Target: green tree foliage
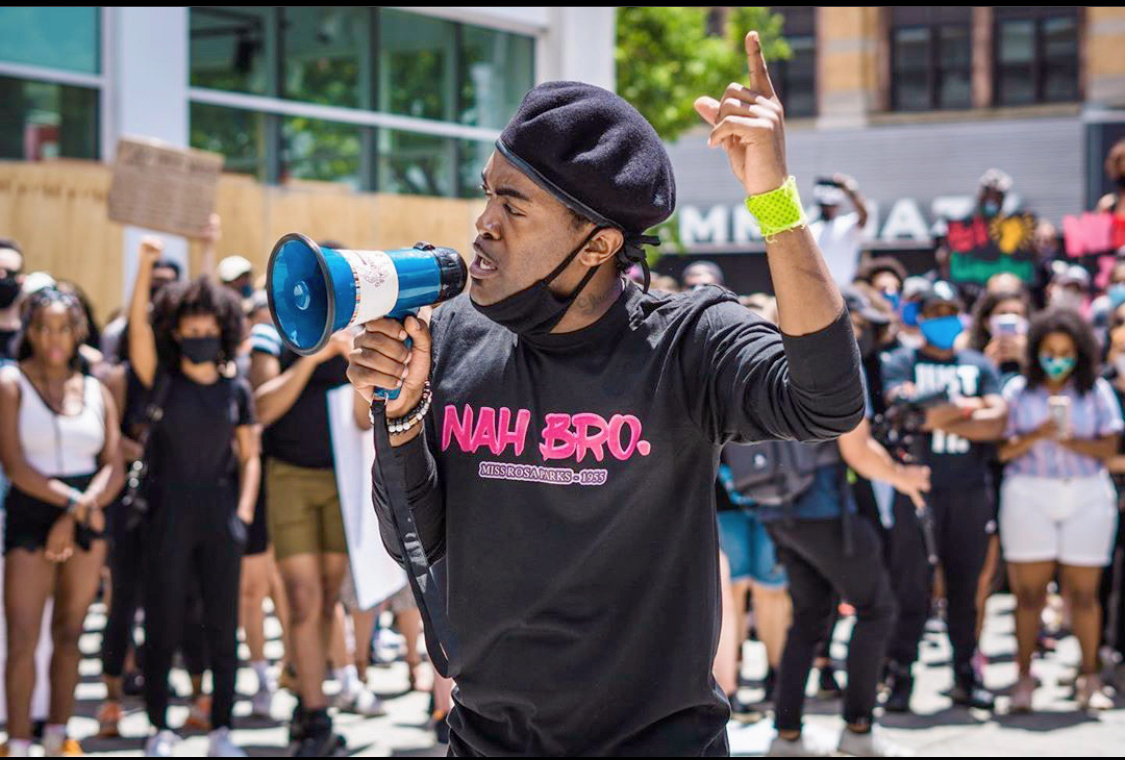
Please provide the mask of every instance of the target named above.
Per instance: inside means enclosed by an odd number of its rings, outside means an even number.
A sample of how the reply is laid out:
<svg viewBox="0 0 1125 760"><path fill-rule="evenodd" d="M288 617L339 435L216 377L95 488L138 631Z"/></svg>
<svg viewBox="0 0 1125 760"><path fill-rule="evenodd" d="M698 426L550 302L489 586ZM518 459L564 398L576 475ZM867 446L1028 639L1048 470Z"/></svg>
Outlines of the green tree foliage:
<svg viewBox="0 0 1125 760"><path fill-rule="evenodd" d="M714 10L696 7L620 7L617 12L616 72L618 93L639 110L666 141L672 141L701 122L693 107L694 100L701 95L719 96L727 84L733 81L745 81L746 63L743 39L747 31L758 30L767 60L790 57L791 51L781 36L782 17L763 7L730 8L726 13L723 35L711 34L708 29Z"/></svg>

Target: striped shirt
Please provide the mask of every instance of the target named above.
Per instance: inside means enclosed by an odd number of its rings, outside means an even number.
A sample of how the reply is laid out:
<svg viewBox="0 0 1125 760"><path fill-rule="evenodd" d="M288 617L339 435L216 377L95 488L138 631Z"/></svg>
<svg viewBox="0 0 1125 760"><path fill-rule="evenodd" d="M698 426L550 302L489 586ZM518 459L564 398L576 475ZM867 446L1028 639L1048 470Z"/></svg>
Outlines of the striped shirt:
<svg viewBox="0 0 1125 760"><path fill-rule="evenodd" d="M1091 392L1080 396L1072 383L1068 383L1059 395L1070 398L1070 417L1072 434L1075 439L1088 440L1121 433L1124 425L1120 406L1109 383L1100 377ZM1101 460L1077 453L1052 440L1039 440L1026 453L1006 466L1005 475L1022 475L1060 479L1089 477L1104 471L1106 465ZM1003 394L1009 406L1009 415L1005 438L1027 434L1034 431L1048 419L1050 394L1044 386L1028 390L1025 376L1016 376L1005 386Z"/></svg>

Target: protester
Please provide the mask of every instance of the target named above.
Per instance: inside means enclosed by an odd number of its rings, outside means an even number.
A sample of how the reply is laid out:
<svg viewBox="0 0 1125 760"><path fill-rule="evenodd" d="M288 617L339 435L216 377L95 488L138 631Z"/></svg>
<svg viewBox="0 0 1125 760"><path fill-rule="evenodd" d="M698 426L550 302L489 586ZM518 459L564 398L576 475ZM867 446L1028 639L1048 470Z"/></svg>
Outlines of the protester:
<svg viewBox="0 0 1125 760"><path fill-rule="evenodd" d="M830 179L818 180L814 187L813 198L819 210L819 217L810 224L809 228L823 255L832 276L838 285L850 284L855 278L863 242L864 231L868 220L868 212L866 202L860 193L858 183L852 178L842 174L835 174ZM849 213L841 213L841 206L846 199L854 210Z"/></svg>
<svg viewBox="0 0 1125 760"><path fill-rule="evenodd" d="M111 395L98 380L80 371L79 349L86 337L86 316L75 296L47 287L32 295L24 312L15 357L19 365L0 368L0 461L12 485L5 499L4 567L7 656L5 680L9 756L28 756L32 737L30 706L35 680L35 656L46 599L54 598L54 618L52 622L51 703L43 744L46 756L81 753L80 747L66 732L73 708L80 655L78 645L89 606L97 591L106 552L103 509L114 499L124 480L118 441L117 411Z"/></svg>
<svg viewBox="0 0 1125 760"><path fill-rule="evenodd" d="M241 337L242 318L239 300L206 277L172 286L162 291L148 320L151 271L160 254L159 240L146 239L141 245L141 262L129 311L129 361L143 385L153 389L154 405L162 411L150 433L147 538L145 696L149 720L155 732L146 745L147 756L171 757L178 738L167 725L168 673L183 625L186 590L194 578L200 586L207 650L213 677L210 755L244 756L230 738L235 681L240 567L260 478L258 433L251 390L245 381L227 376Z"/></svg>
<svg viewBox="0 0 1125 760"><path fill-rule="evenodd" d="M1058 575L1071 617L1071 625L1083 651L1076 696L1080 709L1111 709L1112 703L1103 692L1097 663L1101 616L1098 595L1101 570L1110 562L1117 526L1117 498L1104 462L1116 453L1123 425L1121 410L1110 385L1098 375L1098 347L1092 330L1076 311L1059 309L1036 316L1028 336L1026 373L1010 382L1004 392L1010 410L1005 442L998 454L1006 464L1000 511L1000 533L1012 588L1017 600L1016 627L1019 679L1011 697L1011 710L1030 711L1035 685L1031 665L1048 584Z"/></svg>

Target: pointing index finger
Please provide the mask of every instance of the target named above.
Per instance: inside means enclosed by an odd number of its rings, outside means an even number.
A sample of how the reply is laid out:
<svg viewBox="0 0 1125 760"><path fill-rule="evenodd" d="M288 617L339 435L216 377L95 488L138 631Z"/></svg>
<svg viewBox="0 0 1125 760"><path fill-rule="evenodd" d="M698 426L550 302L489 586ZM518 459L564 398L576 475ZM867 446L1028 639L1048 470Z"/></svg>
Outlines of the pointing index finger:
<svg viewBox="0 0 1125 760"><path fill-rule="evenodd" d="M770 99L775 98L775 93L764 58L758 32L752 31L746 34L744 42L747 58L749 78L749 88Z"/></svg>

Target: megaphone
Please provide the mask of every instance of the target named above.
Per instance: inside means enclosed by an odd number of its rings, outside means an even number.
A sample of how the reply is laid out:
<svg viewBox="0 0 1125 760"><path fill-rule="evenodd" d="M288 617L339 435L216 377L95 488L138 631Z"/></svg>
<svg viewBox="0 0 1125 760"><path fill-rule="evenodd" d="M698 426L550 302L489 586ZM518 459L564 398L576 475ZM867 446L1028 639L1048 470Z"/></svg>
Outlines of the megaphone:
<svg viewBox="0 0 1125 760"><path fill-rule="evenodd" d="M437 304L459 295L467 281L467 268L461 256L453 249L418 243L412 248L383 251L339 250L320 246L304 235L293 232L281 238L272 250L267 271L267 294L271 316L284 343L297 354L308 356L323 348L334 333L381 317L389 317L401 320L425 306ZM396 391L383 396L393 399L398 396Z"/></svg>

